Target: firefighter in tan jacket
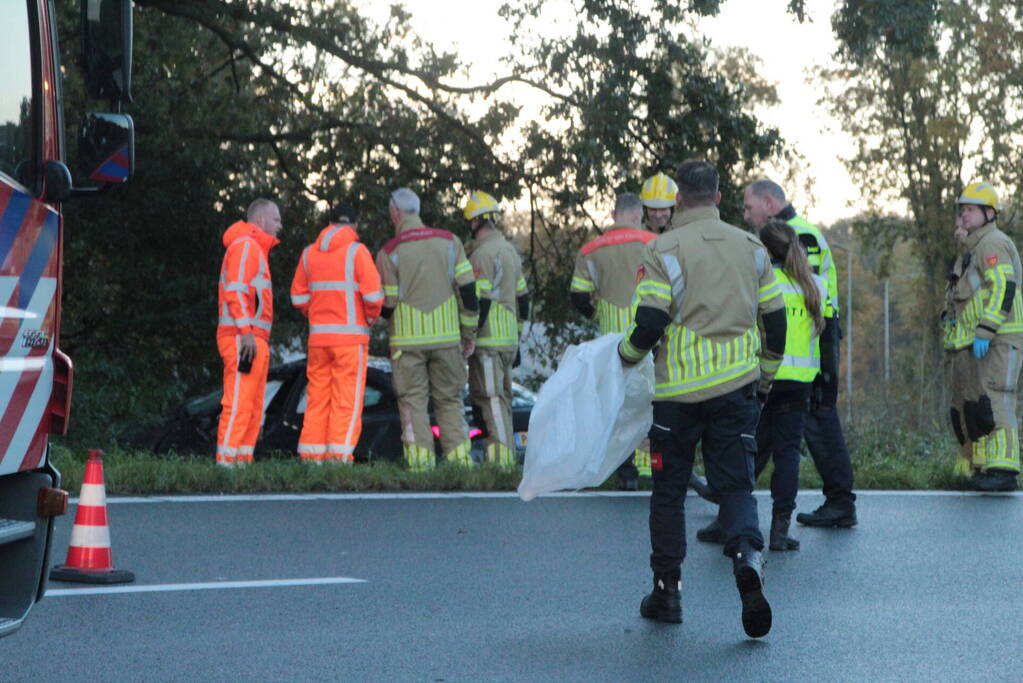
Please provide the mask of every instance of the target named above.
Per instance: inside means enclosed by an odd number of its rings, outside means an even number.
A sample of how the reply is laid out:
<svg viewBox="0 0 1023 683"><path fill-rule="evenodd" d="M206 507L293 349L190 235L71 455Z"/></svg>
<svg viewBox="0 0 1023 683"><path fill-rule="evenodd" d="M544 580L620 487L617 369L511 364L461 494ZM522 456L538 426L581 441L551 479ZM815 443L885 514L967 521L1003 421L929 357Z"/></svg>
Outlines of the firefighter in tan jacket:
<svg viewBox="0 0 1023 683"><path fill-rule="evenodd" d="M476 192L468 200L463 210L463 216L469 223L471 238L467 251L475 277L480 310L479 326L475 352L469 359L469 385L475 419L486 428L486 461L508 468L517 465L511 407L512 397L512 372L518 352L520 326L528 315L529 303L527 287L518 253L497 229L495 224L500 208L496 200L486 192Z"/></svg>
<svg viewBox="0 0 1023 683"><path fill-rule="evenodd" d="M432 397L440 432L440 441L445 460L471 466L470 445L461 397L467 377L465 360L474 350L479 311L473 274L462 245L450 232L424 226L419 216L420 204L418 196L406 187L392 192L388 210L397 236L385 244L376 259L385 295L382 317L389 320L390 350L394 388L398 400L404 455L409 468L415 471L431 470L435 464L434 439L428 415L428 402Z"/></svg>
<svg viewBox="0 0 1023 683"><path fill-rule="evenodd" d="M971 486L982 491L1015 491L1020 467L1020 455L1016 400L1016 390L1021 364L1020 350L1023 346L1023 299L1020 288L1023 271L1019 254L1013 241L996 226L996 218L1001 206L994 188L989 183L972 183L965 188L957 203L959 210L957 228L963 230L963 247L951 271L944 316L944 344L952 364L952 403L950 414L954 432L962 447L956 470L963 475L972 473Z"/></svg>
<svg viewBox="0 0 1023 683"><path fill-rule="evenodd" d="M675 623L682 621L680 593L681 567L685 554L684 499L697 444L701 444L710 484L720 497L721 517L726 536L725 553L733 559L733 570L742 603L742 622L748 636L759 637L770 631L772 614L762 590L762 539L752 490L759 403L764 402L785 351L786 327L785 304L766 250L755 236L721 221L717 207L720 197L717 169L703 161L688 161L681 164L676 175L684 210L676 215L678 226L645 246L636 294L638 302L634 321L618 349L625 364L636 364L655 348L655 386L650 436L653 489L650 501L651 564L655 588L641 603L642 617Z"/></svg>
<svg viewBox="0 0 1023 683"><path fill-rule="evenodd" d="M656 239L657 235L641 228L644 207L639 196L625 192L617 197L613 215L614 224L599 237L584 244L577 256L569 294L573 305L587 318L596 320L600 335L625 332L632 323L636 308L634 296L636 284L636 272L641 262L643 246ZM633 455L618 468L619 487L624 490L636 490L638 486L637 476L651 476L649 446L644 440Z"/></svg>

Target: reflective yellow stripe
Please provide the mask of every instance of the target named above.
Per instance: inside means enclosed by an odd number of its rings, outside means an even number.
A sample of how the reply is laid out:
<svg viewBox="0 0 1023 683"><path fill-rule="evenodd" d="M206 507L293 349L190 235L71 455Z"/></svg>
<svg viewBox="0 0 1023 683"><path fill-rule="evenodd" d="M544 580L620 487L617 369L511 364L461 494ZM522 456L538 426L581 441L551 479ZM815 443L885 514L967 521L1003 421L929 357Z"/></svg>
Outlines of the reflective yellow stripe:
<svg viewBox="0 0 1023 683"><path fill-rule="evenodd" d="M632 331L631 328L620 344L619 349L622 356L632 362L638 362L645 356L647 352L632 345L629 338Z"/></svg>
<svg viewBox="0 0 1023 683"><path fill-rule="evenodd" d="M620 307L603 300L597 300L597 319L600 335L627 331L633 323L638 302L626 307Z"/></svg>
<svg viewBox="0 0 1023 683"><path fill-rule="evenodd" d="M456 277L472 272L472 268L471 264L467 260L463 260L456 265L454 270Z"/></svg>
<svg viewBox="0 0 1023 683"><path fill-rule="evenodd" d="M497 302L492 302L486 322L477 339L477 346L493 347L504 346L514 346L518 345L519 333L518 324L515 313L505 305Z"/></svg>
<svg viewBox="0 0 1023 683"><path fill-rule="evenodd" d="M384 285L383 288L385 295L395 297L399 295L399 285Z"/></svg>
<svg viewBox="0 0 1023 683"><path fill-rule="evenodd" d="M587 292L592 292L596 290L595 284L591 281L587 279L575 276L572 281L570 291Z"/></svg>
<svg viewBox="0 0 1023 683"><path fill-rule="evenodd" d="M765 302L782 293L776 281L768 285L763 286L759 288L759 294L758 301L761 303Z"/></svg>
<svg viewBox="0 0 1023 683"><path fill-rule="evenodd" d="M672 300L671 293L671 289L669 285L651 280L644 280L636 287L636 296L640 298L647 296L654 296L670 302Z"/></svg>
<svg viewBox="0 0 1023 683"><path fill-rule="evenodd" d="M520 294L524 293L527 289L527 284L524 278L520 276L516 283L516 293Z"/></svg>
<svg viewBox="0 0 1023 683"><path fill-rule="evenodd" d="M655 385L655 398L667 398L709 388L724 383L748 373L757 371L759 361L760 339L756 327L727 342L714 342L698 335L681 325L672 324L667 327L665 354L667 377Z"/></svg>
<svg viewBox="0 0 1023 683"><path fill-rule="evenodd" d="M491 281L484 279L476 279L476 286L477 296L484 292L489 293L492 288Z"/></svg>
<svg viewBox="0 0 1023 683"><path fill-rule="evenodd" d="M399 302L392 319L392 326L391 344L398 347L448 342L458 342L460 338L460 317L455 298L453 295L432 311L425 313L404 302ZM478 316L466 316L466 326L474 326L478 321Z"/></svg>

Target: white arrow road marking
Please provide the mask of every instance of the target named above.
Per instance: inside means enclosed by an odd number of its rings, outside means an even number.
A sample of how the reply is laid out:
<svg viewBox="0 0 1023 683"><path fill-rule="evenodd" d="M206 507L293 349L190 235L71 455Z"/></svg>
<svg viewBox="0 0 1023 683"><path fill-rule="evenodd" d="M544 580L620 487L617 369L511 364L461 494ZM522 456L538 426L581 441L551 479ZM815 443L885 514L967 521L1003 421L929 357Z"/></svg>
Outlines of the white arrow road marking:
<svg viewBox="0 0 1023 683"><path fill-rule="evenodd" d="M257 588L363 583L368 580L346 577L325 577L320 578L269 580L231 581L196 583L106 586L75 589L49 589L45 592L46 597L55 597L75 595L85 595L184 591Z"/></svg>

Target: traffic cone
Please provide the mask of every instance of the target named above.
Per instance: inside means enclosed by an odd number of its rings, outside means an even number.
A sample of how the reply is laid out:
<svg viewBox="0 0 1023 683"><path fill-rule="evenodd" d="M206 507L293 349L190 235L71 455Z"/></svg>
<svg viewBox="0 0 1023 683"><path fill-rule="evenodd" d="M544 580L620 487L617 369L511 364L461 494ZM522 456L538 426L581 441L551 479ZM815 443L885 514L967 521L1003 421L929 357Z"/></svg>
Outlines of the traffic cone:
<svg viewBox="0 0 1023 683"><path fill-rule="evenodd" d="M130 571L113 569L102 462L102 451L94 449L89 451L67 557L65 564L53 567L50 573L50 580L91 583L122 583L134 581L134 575Z"/></svg>

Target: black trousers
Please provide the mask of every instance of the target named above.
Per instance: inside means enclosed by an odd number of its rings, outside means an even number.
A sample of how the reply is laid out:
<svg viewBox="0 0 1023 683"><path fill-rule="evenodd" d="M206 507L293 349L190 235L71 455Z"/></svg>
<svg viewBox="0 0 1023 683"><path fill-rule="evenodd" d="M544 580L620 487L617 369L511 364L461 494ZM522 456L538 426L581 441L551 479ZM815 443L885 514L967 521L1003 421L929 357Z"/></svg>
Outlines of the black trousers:
<svg viewBox="0 0 1023 683"><path fill-rule="evenodd" d="M828 407L818 406L811 410L807 416L804 434L811 456L823 482L823 492L829 506L848 511L854 510L856 497L853 491L853 472L849 454L836 407Z"/></svg>
<svg viewBox="0 0 1023 683"><path fill-rule="evenodd" d="M810 396L810 386L808 382L804 388L782 393L771 391L761 414L757 429L757 441L758 451L756 461L755 478L759 477L769 461L773 460L774 466L771 482L771 489L774 513L790 515L795 508L799 482L800 453Z"/></svg>
<svg viewBox="0 0 1023 683"><path fill-rule="evenodd" d="M754 484L753 476L756 447L755 433L759 410L755 392L754 383L727 394L697 403L653 401L653 425L650 432L653 487L650 504L651 567L655 573L670 573L678 570L685 556L684 502L693 464L697 444L701 443L708 482L719 495L720 504L719 518L726 534L725 555L732 556L744 541L757 550L763 549L763 539L759 527L755 500L752 495Z"/></svg>

